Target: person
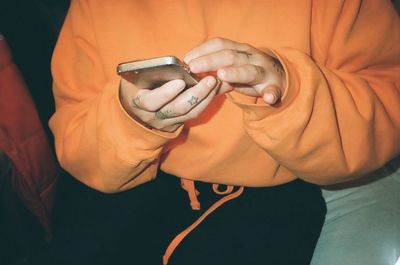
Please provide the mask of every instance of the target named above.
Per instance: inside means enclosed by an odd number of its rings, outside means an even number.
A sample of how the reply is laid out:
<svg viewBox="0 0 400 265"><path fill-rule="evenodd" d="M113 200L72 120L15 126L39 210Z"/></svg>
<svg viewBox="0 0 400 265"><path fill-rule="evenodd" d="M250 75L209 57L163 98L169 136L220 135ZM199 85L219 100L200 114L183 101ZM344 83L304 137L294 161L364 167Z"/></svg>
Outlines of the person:
<svg viewBox="0 0 400 265"><path fill-rule="evenodd" d="M82 0L74 0L71 5L54 52L52 65L56 111L49 123L54 134L58 159L66 171L60 182L61 188L55 210L55 234L51 264L309 264L325 216L325 205L318 186L348 181L359 177L380 167L399 154L400 107L398 45L399 20L389 1L303 1L296 4L280 1L121 1L117 3ZM172 80L152 89L141 88L118 77L116 67L120 62L171 55L181 58L193 73L203 77L197 85L186 89L183 80Z"/></svg>

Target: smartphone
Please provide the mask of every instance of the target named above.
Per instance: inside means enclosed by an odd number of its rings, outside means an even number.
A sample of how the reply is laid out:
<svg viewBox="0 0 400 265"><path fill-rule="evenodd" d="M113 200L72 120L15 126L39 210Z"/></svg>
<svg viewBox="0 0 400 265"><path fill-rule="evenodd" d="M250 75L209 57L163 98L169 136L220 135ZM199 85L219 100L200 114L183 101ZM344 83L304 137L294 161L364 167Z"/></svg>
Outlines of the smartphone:
<svg viewBox="0 0 400 265"><path fill-rule="evenodd" d="M123 78L141 88L152 89L159 87L170 80L181 79L186 83L186 87L191 87L197 84L199 80L194 74L190 72L189 68L175 56L163 56L165 57L160 57L143 60L138 60L119 64L117 67L117 73Z"/></svg>

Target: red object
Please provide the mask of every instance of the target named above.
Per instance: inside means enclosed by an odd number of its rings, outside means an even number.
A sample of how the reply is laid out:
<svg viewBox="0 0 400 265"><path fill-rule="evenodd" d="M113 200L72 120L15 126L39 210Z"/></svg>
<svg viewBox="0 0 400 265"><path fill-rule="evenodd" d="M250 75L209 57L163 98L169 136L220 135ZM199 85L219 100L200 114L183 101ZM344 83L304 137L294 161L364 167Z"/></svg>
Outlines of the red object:
<svg viewBox="0 0 400 265"><path fill-rule="evenodd" d="M52 206L57 174L57 165L39 118L36 109L26 85L19 71L13 62L10 50L4 38L0 36L0 148L11 160L13 164L13 168L11 178L12 187L23 203L38 219L45 230L47 239L49 239L51 234L49 218Z"/></svg>

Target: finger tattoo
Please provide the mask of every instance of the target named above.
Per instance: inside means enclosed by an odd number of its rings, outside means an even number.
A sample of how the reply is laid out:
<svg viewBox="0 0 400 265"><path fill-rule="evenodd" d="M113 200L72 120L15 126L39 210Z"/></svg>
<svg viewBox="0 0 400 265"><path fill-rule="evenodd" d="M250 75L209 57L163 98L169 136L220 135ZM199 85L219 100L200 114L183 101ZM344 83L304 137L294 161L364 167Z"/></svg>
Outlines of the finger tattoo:
<svg viewBox="0 0 400 265"><path fill-rule="evenodd" d="M140 96L136 96L138 97L135 97L132 101L133 106L137 108L140 108L141 100Z"/></svg>
<svg viewBox="0 0 400 265"><path fill-rule="evenodd" d="M155 114L156 117L161 120L167 119L173 117L173 112L171 110L167 110L163 111L162 110L158 110Z"/></svg>
<svg viewBox="0 0 400 265"><path fill-rule="evenodd" d="M237 50L236 49L236 53L246 55L248 60L249 59L251 59L249 58L253 55L250 53L245 51Z"/></svg>
<svg viewBox="0 0 400 265"><path fill-rule="evenodd" d="M187 101L190 105L190 106L194 106L195 105L199 102L199 98L194 96L190 96L192 97Z"/></svg>

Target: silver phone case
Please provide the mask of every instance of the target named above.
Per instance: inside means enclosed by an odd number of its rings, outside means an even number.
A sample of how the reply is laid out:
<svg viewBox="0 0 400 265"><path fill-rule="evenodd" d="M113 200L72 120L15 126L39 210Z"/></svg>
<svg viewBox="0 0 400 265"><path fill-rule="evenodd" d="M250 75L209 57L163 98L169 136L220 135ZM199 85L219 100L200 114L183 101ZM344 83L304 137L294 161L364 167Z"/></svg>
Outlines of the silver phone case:
<svg viewBox="0 0 400 265"><path fill-rule="evenodd" d="M117 73L123 78L136 85L141 88L151 89L159 87L170 80L181 79L185 81L187 87L195 86L198 82L197 77L190 72L189 68L176 57L174 56L166 56L164 57L160 57L143 60L138 60L119 64L117 67Z"/></svg>

